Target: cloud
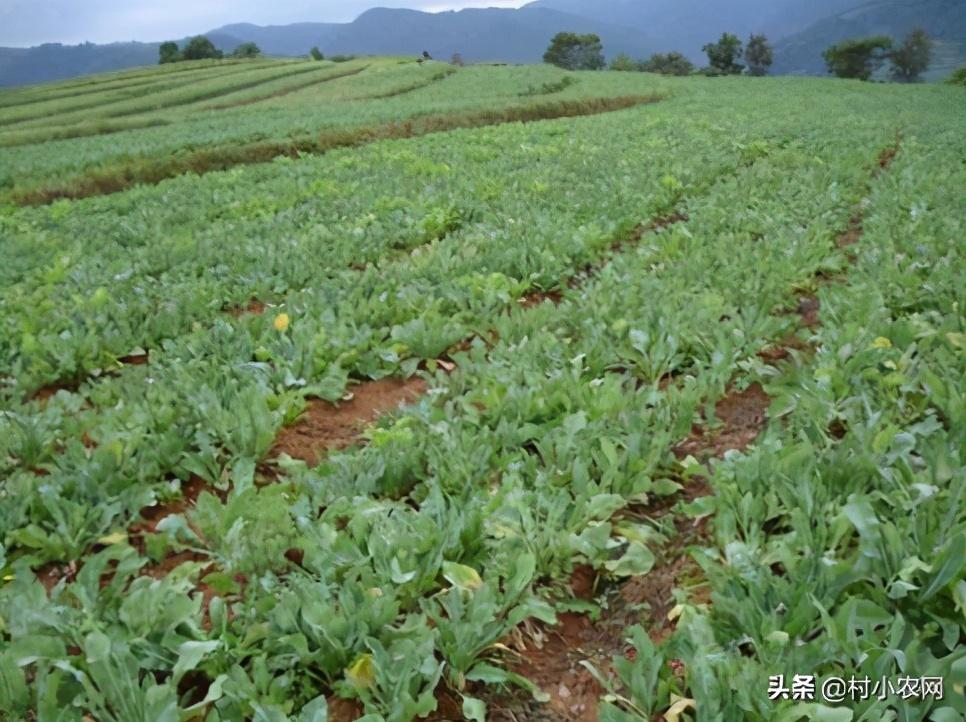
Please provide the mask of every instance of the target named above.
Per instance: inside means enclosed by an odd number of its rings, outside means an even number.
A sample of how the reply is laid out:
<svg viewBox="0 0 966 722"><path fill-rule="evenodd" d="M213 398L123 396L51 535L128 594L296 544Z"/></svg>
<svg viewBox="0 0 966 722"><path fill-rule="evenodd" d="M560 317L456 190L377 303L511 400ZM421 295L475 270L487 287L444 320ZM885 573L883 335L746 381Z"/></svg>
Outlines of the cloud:
<svg viewBox="0 0 966 722"><path fill-rule="evenodd" d="M204 32L229 23L283 24L295 22L349 22L370 7L406 7L434 12L472 7L521 7L527 0L280 0L268 3L258 0L168 0L164 2L140 0L0 0L0 45L22 47L48 42L71 44L87 41L101 43L132 40L153 41L182 37Z"/></svg>

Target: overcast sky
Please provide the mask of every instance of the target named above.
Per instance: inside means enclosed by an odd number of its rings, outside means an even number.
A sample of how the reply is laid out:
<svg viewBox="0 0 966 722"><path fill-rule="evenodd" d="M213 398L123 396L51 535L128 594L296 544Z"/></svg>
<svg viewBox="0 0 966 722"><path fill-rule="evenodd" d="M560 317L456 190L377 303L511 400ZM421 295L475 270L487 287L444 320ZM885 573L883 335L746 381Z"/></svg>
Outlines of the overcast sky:
<svg viewBox="0 0 966 722"><path fill-rule="evenodd" d="M229 23L248 22L265 25L308 21L349 22L369 7L407 7L435 12L466 7L521 7L527 0L273 0L269 2L262 0L0 0L0 46L29 46L47 42L74 44L86 41L99 43L130 40L155 41L201 33Z"/></svg>

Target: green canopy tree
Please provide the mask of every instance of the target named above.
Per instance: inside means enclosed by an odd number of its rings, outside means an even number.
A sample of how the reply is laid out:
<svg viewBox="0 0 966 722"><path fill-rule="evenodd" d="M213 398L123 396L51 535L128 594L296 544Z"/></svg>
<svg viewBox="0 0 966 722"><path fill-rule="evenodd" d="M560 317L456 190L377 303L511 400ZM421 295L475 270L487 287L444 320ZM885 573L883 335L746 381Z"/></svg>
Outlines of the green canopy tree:
<svg viewBox="0 0 966 722"><path fill-rule="evenodd" d="M695 69L693 64L680 52L673 51L666 54L655 53L647 60L642 63L641 68L644 72L658 73L666 75L685 76L690 75Z"/></svg>
<svg viewBox="0 0 966 722"><path fill-rule="evenodd" d="M542 59L546 62L568 70L597 70L605 67L602 42L599 36L595 34L587 34L581 35L570 32L562 32L555 35Z"/></svg>
<svg viewBox="0 0 966 722"><path fill-rule="evenodd" d="M311 58L316 61L320 61L324 60L324 55L317 46L311 47L310 54Z"/></svg>
<svg viewBox="0 0 966 722"><path fill-rule="evenodd" d="M744 66L737 62L743 56L742 42L737 36L724 32L718 42L706 44L702 49L708 56L710 73L716 75L736 75L742 73Z"/></svg>
<svg viewBox="0 0 966 722"><path fill-rule="evenodd" d="M184 60L212 59L219 59L223 57L222 51L218 50L208 38L204 36L195 36L189 41L182 54Z"/></svg>
<svg viewBox="0 0 966 722"><path fill-rule="evenodd" d="M932 51L932 42L923 28L915 28L905 39L902 45L894 50L891 55L892 69L892 76L895 81L909 83L918 81L922 73L927 70L931 61Z"/></svg>
<svg viewBox="0 0 966 722"><path fill-rule="evenodd" d="M254 58L261 55L261 51L255 42L246 42L241 44L232 52L232 56L238 58Z"/></svg>
<svg viewBox="0 0 966 722"><path fill-rule="evenodd" d="M159 48L159 63L164 64L177 62L183 59L177 43L172 41L168 41L161 44Z"/></svg>
<svg viewBox="0 0 966 722"><path fill-rule="evenodd" d="M762 34L752 34L746 47L744 57L747 62L749 74L753 76L762 76L767 75L769 67L773 64L773 49L769 43L766 36Z"/></svg>
<svg viewBox="0 0 966 722"><path fill-rule="evenodd" d="M829 72L840 78L848 78L864 80L868 80L881 66L889 56L892 46L892 39L887 36L873 36L869 37L849 39L830 47L823 53Z"/></svg>
<svg viewBox="0 0 966 722"><path fill-rule="evenodd" d="M616 71L623 71L628 72L639 71L641 68L641 63L635 60L626 53L621 53L612 60L610 65L610 69Z"/></svg>

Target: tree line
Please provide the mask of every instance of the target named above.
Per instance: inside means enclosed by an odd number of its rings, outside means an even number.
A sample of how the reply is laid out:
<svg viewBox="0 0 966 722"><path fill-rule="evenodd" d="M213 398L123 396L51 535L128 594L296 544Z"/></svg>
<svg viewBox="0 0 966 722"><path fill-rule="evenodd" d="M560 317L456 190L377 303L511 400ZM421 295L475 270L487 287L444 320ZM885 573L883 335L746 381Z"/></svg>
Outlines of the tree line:
<svg viewBox="0 0 966 722"><path fill-rule="evenodd" d="M829 72L837 77L869 80L887 61L891 63L890 75L896 82L917 82L929 66L932 54L932 42L924 30L915 28L898 47L888 36L850 39L829 47L823 54ZM624 53L617 55L610 64L610 70L647 72L683 76L699 73L711 76L740 75L765 76L773 63L773 48L764 34L751 34L746 46L738 36L726 32L715 42L706 44L702 49L708 58L708 65L700 70L680 52L656 53L646 60L637 60ZM598 35L563 32L555 35L543 57L545 62L570 70L597 70L608 67L604 57L602 41Z"/></svg>
<svg viewBox="0 0 966 722"><path fill-rule="evenodd" d="M709 75L730 75L741 74L747 69L748 74L758 76L766 75L773 62L773 50L765 35L752 35L746 47L737 36L725 32L717 42L706 44L702 49L708 55L709 64L699 72ZM595 70L607 67L600 37L595 34L580 34L565 32L556 34L544 56L544 61L569 70ZM613 70L650 72L683 76L698 72L694 65L681 52L670 52L665 54L656 53L646 60L636 60L623 53L615 57L609 67ZM748 65L740 63L743 58Z"/></svg>
<svg viewBox="0 0 966 722"><path fill-rule="evenodd" d="M221 59L226 57L225 53L214 45L209 38L202 36L195 36L188 41L183 49L174 41L168 41L161 44L159 48L159 64L165 64L190 60L213 59ZM254 58L261 55L261 51L254 42L244 42L234 49L227 57L240 58Z"/></svg>
<svg viewBox="0 0 966 722"><path fill-rule="evenodd" d="M932 53L932 41L923 29L918 28L911 31L899 46L895 46L893 39L887 36L877 36L849 39L830 47L823 53L829 72L841 78L868 80L887 62L891 62L890 75L895 82L917 82L930 65Z"/></svg>

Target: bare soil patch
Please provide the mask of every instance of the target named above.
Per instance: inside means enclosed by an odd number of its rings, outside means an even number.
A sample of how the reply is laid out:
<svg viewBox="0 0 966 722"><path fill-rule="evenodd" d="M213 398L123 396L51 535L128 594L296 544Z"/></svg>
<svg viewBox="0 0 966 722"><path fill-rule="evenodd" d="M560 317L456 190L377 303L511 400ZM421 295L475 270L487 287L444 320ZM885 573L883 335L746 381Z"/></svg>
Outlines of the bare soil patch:
<svg viewBox="0 0 966 722"><path fill-rule="evenodd" d="M29 398L38 401L44 405L60 391L66 391L70 393L76 392L80 386L80 381L71 380L52 383L44 386L36 390Z"/></svg>
<svg viewBox="0 0 966 722"><path fill-rule="evenodd" d="M246 315L260 315L264 313L268 305L256 299L251 299L246 305L229 309L227 311L232 317L237 318Z"/></svg>
<svg viewBox="0 0 966 722"><path fill-rule="evenodd" d="M178 514L182 514L191 509L203 491L211 490L204 480L197 476L193 476L181 486L181 498L168 502L147 507L141 510L141 518L129 527L128 532L129 536L132 540L132 545L136 546L141 543L144 535L156 533L158 524L167 517Z"/></svg>
<svg viewBox="0 0 966 722"><path fill-rule="evenodd" d="M283 454L315 466L328 451L343 449L357 443L364 427L383 415L415 401L427 391L427 383L420 378L412 377L406 380L386 379L361 383L351 388L351 397L336 404L318 399L310 400L307 409L297 422L281 431L269 456L275 458Z"/></svg>
<svg viewBox="0 0 966 722"><path fill-rule="evenodd" d="M531 308L547 302L549 302L555 305L559 305L563 298L562 292L558 290L551 290L547 291L533 291L526 294L519 299L520 305L524 308Z"/></svg>
<svg viewBox="0 0 966 722"><path fill-rule="evenodd" d="M838 235L837 240L837 244L839 248L846 248L857 243L864 234L863 223L863 218L862 213L858 212L850 218L847 229Z"/></svg>
<svg viewBox="0 0 966 722"><path fill-rule="evenodd" d="M733 450L744 451L757 437L767 420L767 411L772 399L766 394L760 384L756 382L743 391L731 391L715 405L715 416L724 426L713 431L697 424L693 426L691 435L673 449L677 458L684 458L690 455L700 459L711 456L721 457L728 451Z"/></svg>
<svg viewBox="0 0 966 722"><path fill-rule="evenodd" d="M134 366L141 365L145 365L149 363L149 352L142 352L144 353L130 354L118 358L118 362L124 365L130 365Z"/></svg>

